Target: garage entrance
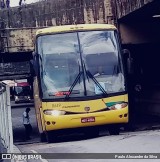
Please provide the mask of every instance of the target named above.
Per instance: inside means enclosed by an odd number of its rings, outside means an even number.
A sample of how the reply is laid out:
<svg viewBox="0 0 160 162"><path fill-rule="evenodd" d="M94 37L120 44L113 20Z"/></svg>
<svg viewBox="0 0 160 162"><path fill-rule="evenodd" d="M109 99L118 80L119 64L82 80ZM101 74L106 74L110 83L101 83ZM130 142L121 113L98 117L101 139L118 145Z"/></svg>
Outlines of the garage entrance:
<svg viewBox="0 0 160 162"><path fill-rule="evenodd" d="M132 75L129 77L131 89L130 87L130 97L132 98L132 102L134 102L134 108L131 110L135 112L133 119L143 121L145 120L149 123L155 122L155 123L159 124L160 118L159 120L160 114L160 76L159 78L160 72L160 15L160 1L154 1L148 4L141 8L137 10L118 20L119 28L121 35L123 47L129 49L134 60L133 67L134 71Z"/></svg>

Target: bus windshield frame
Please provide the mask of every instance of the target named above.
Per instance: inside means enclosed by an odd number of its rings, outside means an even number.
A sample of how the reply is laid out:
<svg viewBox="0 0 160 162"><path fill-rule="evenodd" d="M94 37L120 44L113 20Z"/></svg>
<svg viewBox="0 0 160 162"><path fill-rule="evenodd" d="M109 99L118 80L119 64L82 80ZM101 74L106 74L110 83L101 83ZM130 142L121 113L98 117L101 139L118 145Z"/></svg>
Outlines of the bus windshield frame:
<svg viewBox="0 0 160 162"><path fill-rule="evenodd" d="M109 96L113 96L117 94L124 94L126 91L126 87L124 69L121 53L119 38L116 30L93 30L70 32L56 33L41 35L37 37L37 52L39 56L39 68L40 90L42 99L57 100L55 101L66 99L66 95L69 95L71 100L82 99L89 97L94 99L97 98L101 98L104 94L103 89ZM88 71L96 80L100 86L96 85L94 80L87 76ZM70 90L74 83L74 82L80 73L82 74L78 79L71 92Z"/></svg>

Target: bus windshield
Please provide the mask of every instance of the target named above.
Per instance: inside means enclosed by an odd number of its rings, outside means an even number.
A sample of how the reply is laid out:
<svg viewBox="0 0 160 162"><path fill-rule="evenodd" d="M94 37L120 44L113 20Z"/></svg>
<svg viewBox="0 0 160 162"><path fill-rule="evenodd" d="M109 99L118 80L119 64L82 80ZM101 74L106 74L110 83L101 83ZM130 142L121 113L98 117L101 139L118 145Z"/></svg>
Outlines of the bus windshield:
<svg viewBox="0 0 160 162"><path fill-rule="evenodd" d="M76 79L78 79L76 82L70 95L70 97L78 97L95 96L102 95L102 91L100 87L95 84L95 81L89 77L86 72L89 71L91 74L105 91L109 94L126 91L125 90L124 76L121 58L117 37L116 31L112 30L104 30L100 31L83 31L68 33L63 33L48 35L38 36L38 54L40 54L40 70L41 86L44 99L53 98L64 98L69 91Z"/></svg>
<svg viewBox="0 0 160 162"><path fill-rule="evenodd" d="M30 94L30 86L16 86L15 89L15 95L18 96L29 96Z"/></svg>

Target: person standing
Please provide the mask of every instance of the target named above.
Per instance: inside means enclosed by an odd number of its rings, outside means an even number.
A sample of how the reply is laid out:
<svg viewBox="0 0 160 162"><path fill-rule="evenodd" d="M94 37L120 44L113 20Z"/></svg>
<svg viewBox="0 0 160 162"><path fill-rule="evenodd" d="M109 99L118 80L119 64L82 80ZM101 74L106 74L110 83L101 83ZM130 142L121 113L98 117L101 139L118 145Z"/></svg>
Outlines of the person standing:
<svg viewBox="0 0 160 162"><path fill-rule="evenodd" d="M10 8L10 0L6 0L6 7L9 8Z"/></svg>
<svg viewBox="0 0 160 162"><path fill-rule="evenodd" d="M26 0L19 0L19 6L25 5L26 4Z"/></svg>
<svg viewBox="0 0 160 162"><path fill-rule="evenodd" d="M30 123L30 119L29 115L30 109L28 106L25 111L23 113L23 122L25 129L26 140L32 139L30 137L32 131L32 127Z"/></svg>
<svg viewBox="0 0 160 162"><path fill-rule="evenodd" d="M2 0L0 1L1 5L1 9L4 9L5 8L5 4L4 0Z"/></svg>

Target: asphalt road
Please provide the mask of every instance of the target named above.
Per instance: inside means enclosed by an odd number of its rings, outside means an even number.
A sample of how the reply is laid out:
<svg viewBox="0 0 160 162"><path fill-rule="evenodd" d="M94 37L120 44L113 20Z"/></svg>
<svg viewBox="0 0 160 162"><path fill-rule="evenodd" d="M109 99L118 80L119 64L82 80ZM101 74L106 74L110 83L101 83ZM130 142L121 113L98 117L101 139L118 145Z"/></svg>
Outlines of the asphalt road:
<svg viewBox="0 0 160 162"><path fill-rule="evenodd" d="M34 101L32 100L28 103L16 103L12 100L11 99L11 104L12 108L25 107L27 106L32 107L34 106Z"/></svg>
<svg viewBox="0 0 160 162"><path fill-rule="evenodd" d="M57 159L40 159L36 161L45 162L76 162L74 161L82 162L80 161L87 162L92 162L90 161L99 162L116 162L125 162L129 161L133 162L141 162L145 159L117 159L107 159L107 155L105 155L105 159L98 159L100 157L101 153L106 153L109 155L108 153L115 154L114 158L117 153L121 153L122 155L128 153L130 156L130 153L136 153L136 155L139 155L139 153L149 153L149 155L152 155L152 153L159 153L160 151L160 131L156 130L152 131L151 130L147 131L134 132L126 133L122 133L118 136L114 136L102 135L96 138L88 139L84 139L80 138L75 141L61 142L52 144L42 143L31 144L21 145L18 146L23 153L47 153L46 158L50 156L51 155L57 155ZM92 153L91 158L93 156L95 158L95 154L97 159L82 159L87 153ZM68 159L63 159L66 154L67 153L82 153L80 154L76 154L77 158L78 159L73 159L74 154L68 154ZM156 159L148 159L145 161L150 162L154 162L154 161L158 162L160 160L155 158ZM65 153L64 155L60 154L59 156L57 153ZM34 160L29 160L27 161L31 162ZM48 154L48 153L52 153L53 154Z"/></svg>

